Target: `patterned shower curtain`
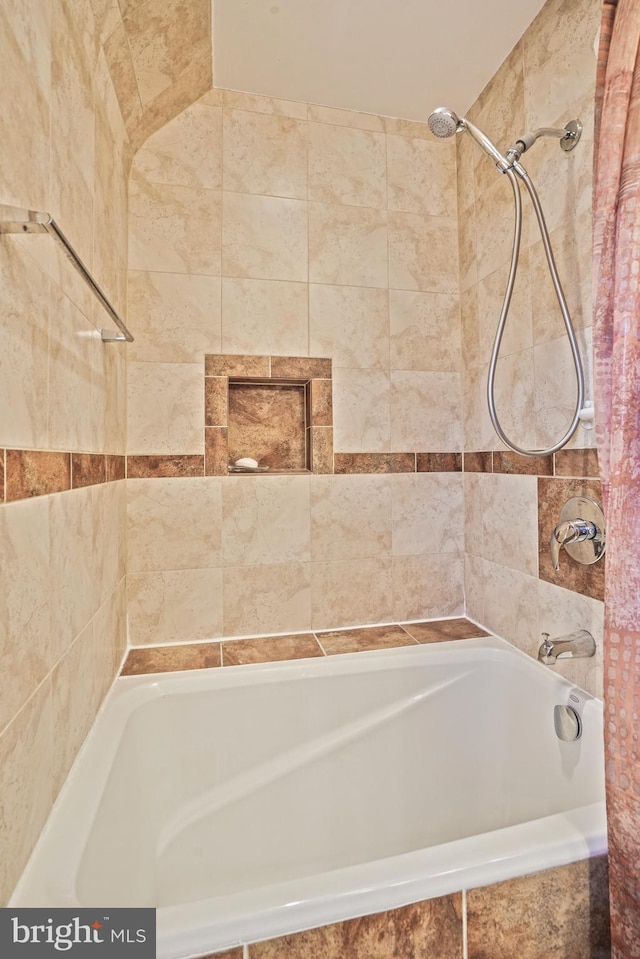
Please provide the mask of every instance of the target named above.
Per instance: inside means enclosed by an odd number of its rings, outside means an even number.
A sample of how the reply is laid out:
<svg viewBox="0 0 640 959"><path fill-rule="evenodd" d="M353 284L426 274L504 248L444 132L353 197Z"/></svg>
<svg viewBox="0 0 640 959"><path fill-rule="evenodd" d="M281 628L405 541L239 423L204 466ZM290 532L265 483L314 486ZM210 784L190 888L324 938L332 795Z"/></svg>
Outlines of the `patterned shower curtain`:
<svg viewBox="0 0 640 959"><path fill-rule="evenodd" d="M604 671L606 776L611 905L612 955L616 959L640 958L640 0L604 0L598 64L594 197L594 357L596 432L607 529Z"/></svg>

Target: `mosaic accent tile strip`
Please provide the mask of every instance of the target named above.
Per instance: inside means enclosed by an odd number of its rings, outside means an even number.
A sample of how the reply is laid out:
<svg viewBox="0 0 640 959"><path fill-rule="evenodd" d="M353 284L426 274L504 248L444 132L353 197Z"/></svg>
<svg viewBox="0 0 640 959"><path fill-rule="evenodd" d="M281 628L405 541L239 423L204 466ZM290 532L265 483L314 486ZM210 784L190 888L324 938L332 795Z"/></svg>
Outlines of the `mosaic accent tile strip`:
<svg viewBox="0 0 640 959"><path fill-rule="evenodd" d="M367 474L378 474L415 472L415 453L335 453L334 458L334 472L338 474L356 473Z"/></svg>
<svg viewBox="0 0 640 959"><path fill-rule="evenodd" d="M222 659L224 666L239 665L268 662L323 657L323 652L316 638L312 633L299 635L270 637L259 639L244 639L227 641L222 643Z"/></svg>
<svg viewBox="0 0 640 959"><path fill-rule="evenodd" d="M312 632L282 636L265 636L246 639L226 639L209 643L140 647L130 649L121 675L128 675L277 661L284 661L344 653L393 648L433 642L447 641L491 635L466 619L459 618L452 620L435 620L414 624L390 624L382 626L351 628L345 630Z"/></svg>
<svg viewBox="0 0 640 959"><path fill-rule="evenodd" d="M64 491L71 488L71 453L25 450L6 450L6 459L5 494L7 502Z"/></svg>
<svg viewBox="0 0 640 959"><path fill-rule="evenodd" d="M71 453L71 462L72 488L76 488L102 484L106 481L106 460L104 454L80 453Z"/></svg>
<svg viewBox="0 0 640 959"><path fill-rule="evenodd" d="M522 456L511 451L493 451L493 472L520 475L536 475L549 476L553 475L553 456L531 458Z"/></svg>
<svg viewBox="0 0 640 959"><path fill-rule="evenodd" d="M415 645L416 641L400 626L396 625L369 627L317 633L319 640L326 654L331 655L405 646L410 645Z"/></svg>
<svg viewBox="0 0 640 959"><path fill-rule="evenodd" d="M433 643L463 639L484 637L490 634L465 618L458 618L450 620L405 624L404 628L418 643Z"/></svg>
<svg viewBox="0 0 640 959"><path fill-rule="evenodd" d="M458 472L462 471L463 458L462 453L436 453L420 452L416 454L416 472Z"/></svg>
<svg viewBox="0 0 640 959"><path fill-rule="evenodd" d="M138 455L134 456L127 456L127 478L178 477L186 477L203 476L205 463L204 456L198 455Z"/></svg>
<svg viewBox="0 0 640 959"><path fill-rule="evenodd" d="M463 465L464 472L476 472L491 473L493 470L493 454L490 452L464 452Z"/></svg>

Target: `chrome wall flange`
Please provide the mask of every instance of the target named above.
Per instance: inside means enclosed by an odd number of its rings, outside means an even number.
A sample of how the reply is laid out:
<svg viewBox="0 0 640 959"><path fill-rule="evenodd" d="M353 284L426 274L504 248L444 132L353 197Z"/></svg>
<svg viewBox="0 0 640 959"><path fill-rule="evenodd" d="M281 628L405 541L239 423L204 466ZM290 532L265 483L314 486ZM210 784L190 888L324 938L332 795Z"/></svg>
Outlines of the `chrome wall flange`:
<svg viewBox="0 0 640 959"><path fill-rule="evenodd" d="M583 129L583 125L579 119L574 119L566 124L564 128L567 131L565 136L560 139L560 147L565 152L569 152L573 150L578 143L581 137Z"/></svg>

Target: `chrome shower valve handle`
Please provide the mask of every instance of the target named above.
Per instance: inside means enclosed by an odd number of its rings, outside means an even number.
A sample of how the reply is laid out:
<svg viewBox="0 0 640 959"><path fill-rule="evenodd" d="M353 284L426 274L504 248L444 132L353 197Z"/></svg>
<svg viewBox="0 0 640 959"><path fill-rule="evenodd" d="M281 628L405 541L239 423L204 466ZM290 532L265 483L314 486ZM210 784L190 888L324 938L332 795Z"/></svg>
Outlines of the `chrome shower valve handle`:
<svg viewBox="0 0 640 959"><path fill-rule="evenodd" d="M566 521L558 525L551 534L550 547L553 565L554 570L559 570L560 566L559 557L561 548L571 544L576 543L595 538L598 532L598 527L593 523L579 519L570 521Z"/></svg>
<svg viewBox="0 0 640 959"><path fill-rule="evenodd" d="M563 547L575 561L583 565L591 565L601 558L605 550L605 525L604 516L599 505L585 497L574 497L566 502L560 514L558 523L551 533L550 542L551 557L554 571L558 571L560 567L560 551Z"/></svg>

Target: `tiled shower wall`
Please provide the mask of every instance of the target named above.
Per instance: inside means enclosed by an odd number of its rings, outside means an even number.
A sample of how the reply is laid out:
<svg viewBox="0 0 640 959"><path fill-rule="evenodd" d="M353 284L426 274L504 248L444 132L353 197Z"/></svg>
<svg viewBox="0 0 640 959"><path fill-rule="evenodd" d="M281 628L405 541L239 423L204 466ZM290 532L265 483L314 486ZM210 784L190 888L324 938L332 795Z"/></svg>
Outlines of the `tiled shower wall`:
<svg viewBox="0 0 640 959"><path fill-rule="evenodd" d="M135 157L130 184L129 322L137 338L128 354L128 454L156 458L161 472L162 457L204 454L204 355L220 353L332 358L334 448L337 453L460 452L462 441L455 162L455 144L435 142L424 125L214 89L151 137ZM131 643L146 644L255 633L272 633L459 614L463 607L463 532L462 475L458 473L161 477L129 480L128 578Z"/></svg>
<svg viewBox="0 0 640 959"><path fill-rule="evenodd" d="M600 0L549 0L467 115L505 151L523 132L543 126L561 126L578 116L584 125L583 137L573 152L563 154L556 140L542 138L522 160L538 189L551 234L554 251L586 367L587 396L592 399L591 284L591 209L595 44L599 26ZM541 481L535 474L553 474L549 461L523 460L514 470L535 470L526 476L495 470L465 474L467 613L534 656L544 630L555 636L580 628L590 629L598 642L596 659L556 665L555 669L602 695L602 591L597 585L580 593L557 583L576 584L550 575L546 545L558 518L556 513L568 493L585 492L598 499L598 480L593 458L565 459L562 472L576 481L551 476ZM464 451L489 451L501 448L489 421L485 393L487 368L510 260L513 231L512 187L468 137L458 136L458 197L462 333L464 368ZM497 410L507 433L520 446L546 447L564 434L573 414L575 384L568 343L548 272L535 219L526 198L522 253L514 297L498 365ZM594 446L594 433L580 427L569 448ZM563 555L562 568L570 567L573 561ZM477 470L486 469L479 456Z"/></svg>
<svg viewBox="0 0 640 959"><path fill-rule="evenodd" d="M0 699L0 904L4 904L20 873L120 661L125 645L125 484L106 466L122 464L125 450L125 360L121 344L103 344L95 327L111 325L47 236L1 236L0 241L0 591L0 656L3 678ZM23 4L9 1L0 10L0 68L3 123L0 141L0 203L50 212L120 311L124 309L127 253L126 133L100 42L99 28L88 3L34 0L26 16Z"/></svg>

